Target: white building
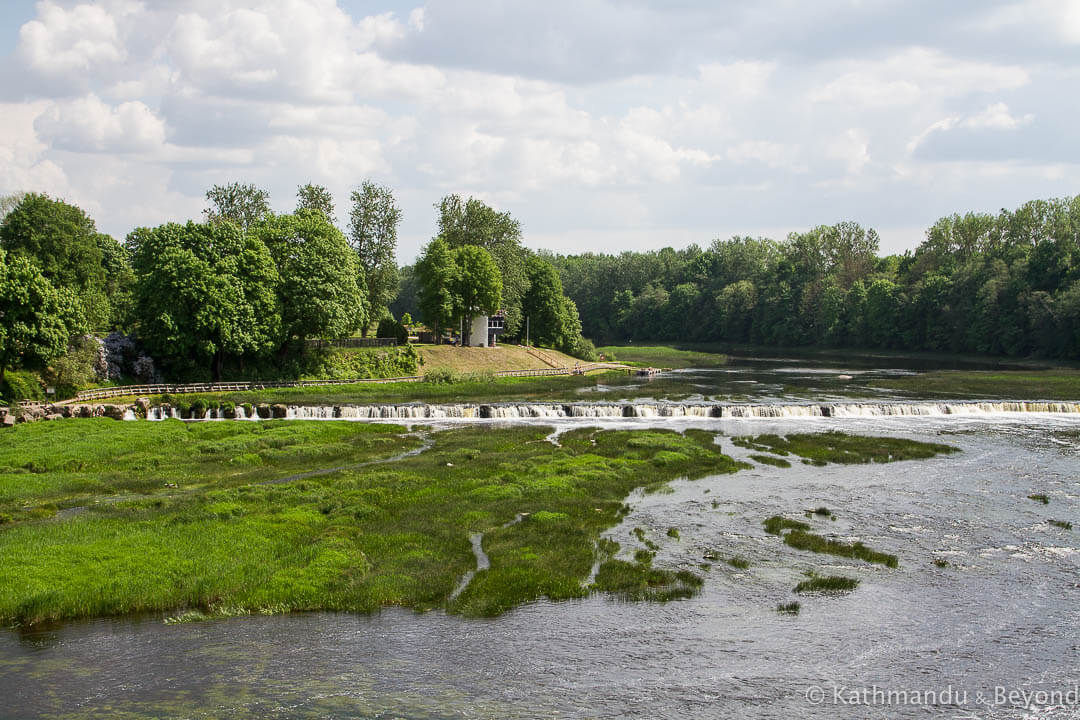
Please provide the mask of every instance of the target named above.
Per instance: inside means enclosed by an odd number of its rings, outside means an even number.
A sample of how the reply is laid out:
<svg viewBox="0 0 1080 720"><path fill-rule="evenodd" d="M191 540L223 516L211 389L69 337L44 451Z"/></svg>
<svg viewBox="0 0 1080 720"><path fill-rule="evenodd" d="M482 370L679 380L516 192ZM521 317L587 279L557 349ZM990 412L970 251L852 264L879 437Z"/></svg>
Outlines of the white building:
<svg viewBox="0 0 1080 720"><path fill-rule="evenodd" d="M468 345L475 347L494 347L497 343L497 336L505 332L505 319L502 311L492 316L482 315L474 317L468 333Z"/></svg>

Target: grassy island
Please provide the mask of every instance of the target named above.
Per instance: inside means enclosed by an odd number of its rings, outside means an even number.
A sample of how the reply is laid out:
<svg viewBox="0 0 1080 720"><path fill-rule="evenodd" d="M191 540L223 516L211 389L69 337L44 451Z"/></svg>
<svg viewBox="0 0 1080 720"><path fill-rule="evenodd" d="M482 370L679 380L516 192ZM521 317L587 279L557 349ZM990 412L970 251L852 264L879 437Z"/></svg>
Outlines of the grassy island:
<svg viewBox="0 0 1080 720"><path fill-rule="evenodd" d="M627 560L616 543L601 536L625 515L625 498L633 489L749 467L722 454L710 431L576 429L560 436L558 446L547 440L551 428L477 426L440 431L391 425L338 422L119 423L99 418L17 426L0 449L0 625L19 625L74 618L150 612L181 619L251 613L331 609L367 612L394 605L480 616L495 615L537 598L568 599L603 591L631 599L667 600L692 595L702 584L692 568L653 568L654 552L640 551ZM473 542L478 539L488 566L479 568ZM675 527L663 542L680 542Z"/></svg>

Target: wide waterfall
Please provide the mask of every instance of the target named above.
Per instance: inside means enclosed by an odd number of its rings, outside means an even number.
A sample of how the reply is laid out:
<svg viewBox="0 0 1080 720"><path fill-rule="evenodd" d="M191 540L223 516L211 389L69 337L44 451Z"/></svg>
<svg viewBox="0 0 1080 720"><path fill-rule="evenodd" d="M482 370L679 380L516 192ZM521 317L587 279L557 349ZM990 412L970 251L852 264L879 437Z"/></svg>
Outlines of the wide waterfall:
<svg viewBox="0 0 1080 720"><path fill-rule="evenodd" d="M895 401L891 402L783 403L746 404L691 402L558 403L428 404L421 403L376 405L275 406L272 413L268 407L253 408L249 416L240 406L235 408L235 419L255 420L273 417L302 420L413 420L436 419L637 418L758 418L928 416L979 416L1024 413L1080 414L1080 403L1069 402L1015 401L960 401L954 402ZM181 417L176 408L161 406L149 409L146 419L155 420ZM209 420L227 419L223 408L210 408L198 419ZM134 419L136 414L129 412L125 418Z"/></svg>

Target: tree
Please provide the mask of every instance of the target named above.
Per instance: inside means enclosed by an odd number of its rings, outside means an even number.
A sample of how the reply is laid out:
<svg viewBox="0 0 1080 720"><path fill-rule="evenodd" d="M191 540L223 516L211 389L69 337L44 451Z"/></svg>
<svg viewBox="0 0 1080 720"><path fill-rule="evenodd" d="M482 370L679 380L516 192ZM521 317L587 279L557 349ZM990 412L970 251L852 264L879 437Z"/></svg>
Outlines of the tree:
<svg viewBox="0 0 1080 720"><path fill-rule="evenodd" d="M84 330L84 325L75 295L70 289L55 286L49 282L31 260L19 255L9 255L0 248L0 383L3 383L6 369L28 364L44 365L65 352L70 337Z"/></svg>
<svg viewBox="0 0 1080 720"><path fill-rule="evenodd" d="M458 270L453 254L444 240L435 237L424 249L415 266L415 273L417 280L417 304L423 320L438 334L440 330L451 324L455 313L455 307L459 304L454 294L457 283Z"/></svg>
<svg viewBox="0 0 1080 720"><path fill-rule="evenodd" d="M503 306L506 316L506 330L511 335L518 335L524 328L521 307L521 299L528 286L525 270L526 252L521 245L521 224L508 212L498 212L476 198L465 200L460 195L450 195L443 198L437 206L439 212L438 225L438 236L444 240L450 249L454 250L467 246L478 246L488 251L494 259L503 283Z"/></svg>
<svg viewBox="0 0 1080 720"><path fill-rule="evenodd" d="M298 188L296 213L305 210L312 210L321 212L330 224L336 223L334 202L331 193L323 186L309 183Z"/></svg>
<svg viewBox="0 0 1080 720"><path fill-rule="evenodd" d="M474 316L481 313L494 314L499 308L502 298L502 290L503 286L499 271L490 253L481 247L468 245L454 251L454 260L457 270L452 287L456 303L455 314L463 319L464 336L463 341L467 344L468 334Z"/></svg>
<svg viewBox="0 0 1080 720"><path fill-rule="evenodd" d="M533 256L526 262L526 275L528 282L528 289L522 298L521 307L529 322L530 339L539 344L553 346L561 344L563 333L563 293L560 278L552 265L538 257Z"/></svg>
<svg viewBox="0 0 1080 720"><path fill-rule="evenodd" d="M269 193L251 184L242 184L234 182L227 185L215 185L206 192L206 198L212 205L203 211L209 223L228 221L237 224L244 233L253 225L270 213L269 200Z"/></svg>
<svg viewBox="0 0 1080 720"><path fill-rule="evenodd" d="M356 329L368 323L368 308L355 255L351 250L343 234L333 226L322 212L314 210L301 210L293 215L273 216L254 227L253 234L265 244L274 260L280 280L279 291L282 318L283 346L314 337L346 337Z"/></svg>
<svg viewBox="0 0 1080 720"><path fill-rule="evenodd" d="M11 255L23 256L32 260L45 278L55 286L69 288L75 293L84 317L91 327L100 328L107 324L110 314L109 299L106 290L106 274L103 264L102 244L94 222L78 207L49 197L44 194L30 193L6 217L0 229L0 246Z"/></svg>
<svg viewBox="0 0 1080 720"><path fill-rule="evenodd" d="M0 222L2 222L11 211L20 204L25 197L27 193L19 191L14 193L0 197Z"/></svg>
<svg viewBox="0 0 1080 720"><path fill-rule="evenodd" d="M266 353L277 347L281 334L281 317L277 294L279 277L269 252L261 239L243 235L238 225L231 222L200 224L190 222L185 225L172 223L152 229L138 229L129 236L129 246L134 248L133 263L136 276L135 311L139 336L154 356L160 358L174 370L184 370L194 361L208 362L214 380L220 380L224 357Z"/></svg>
<svg viewBox="0 0 1080 720"><path fill-rule="evenodd" d="M395 256L397 237L397 229L402 217L401 209L397 206L391 190L370 181L364 181L359 189L351 193L352 207L349 220L348 239L359 260L362 271L369 308L372 317L380 317L385 313L398 288L398 276ZM367 326L362 330L366 336Z"/></svg>

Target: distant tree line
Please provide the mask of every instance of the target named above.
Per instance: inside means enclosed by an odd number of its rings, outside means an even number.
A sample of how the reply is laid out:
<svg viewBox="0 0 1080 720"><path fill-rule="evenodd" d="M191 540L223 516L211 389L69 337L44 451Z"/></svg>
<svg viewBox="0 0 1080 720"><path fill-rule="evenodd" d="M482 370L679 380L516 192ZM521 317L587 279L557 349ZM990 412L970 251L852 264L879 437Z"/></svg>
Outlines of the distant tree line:
<svg viewBox="0 0 1080 720"><path fill-rule="evenodd" d="M706 250L698 247L618 254L542 255L558 269L565 290L580 309L584 334L605 341L660 341L733 342L783 346L817 346L1080 358L1080 201L1080 197L1034 201L996 215L972 213L943 217L927 230L924 243L903 255L880 256L878 234L855 223L843 222L789 235L786 240L745 237L714 241Z"/></svg>

